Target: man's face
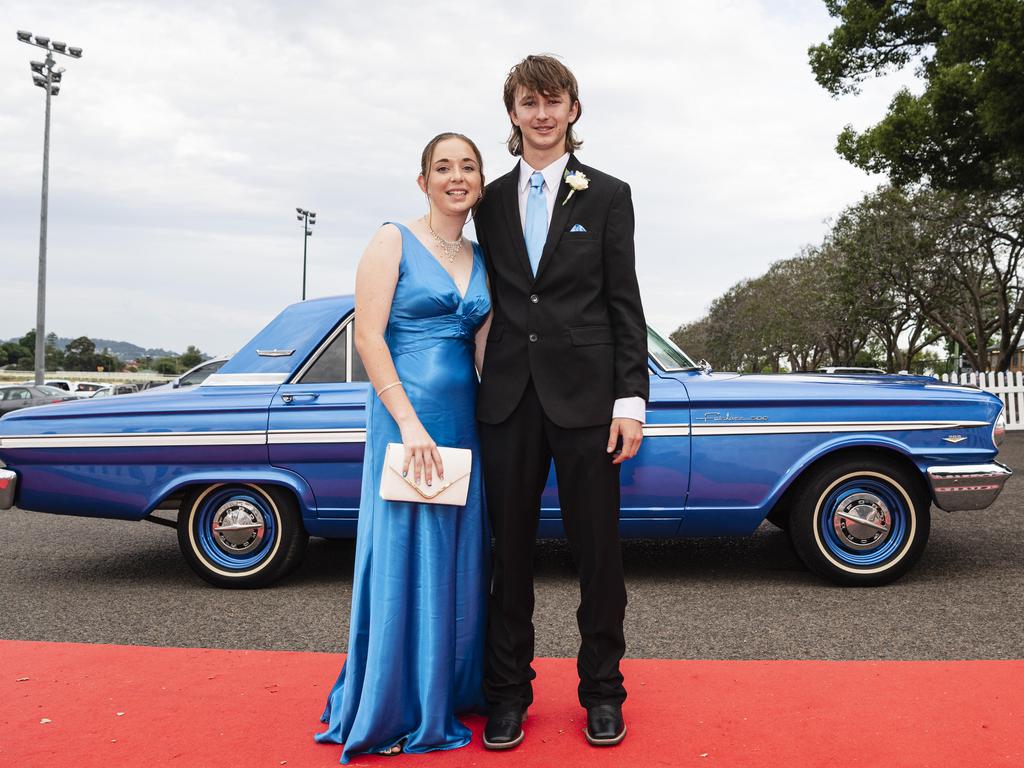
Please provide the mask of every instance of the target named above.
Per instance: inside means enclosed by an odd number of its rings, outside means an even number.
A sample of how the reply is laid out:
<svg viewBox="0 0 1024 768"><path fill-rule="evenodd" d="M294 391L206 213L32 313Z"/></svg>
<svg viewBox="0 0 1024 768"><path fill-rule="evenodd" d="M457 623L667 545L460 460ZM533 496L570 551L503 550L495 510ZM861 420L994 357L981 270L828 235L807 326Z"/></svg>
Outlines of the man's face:
<svg viewBox="0 0 1024 768"><path fill-rule="evenodd" d="M544 94L520 87L517 91L512 111L508 113L513 123L522 129L524 147L536 151L545 151L557 147L564 147L565 137L568 128L578 115L578 102L570 102L568 91Z"/></svg>

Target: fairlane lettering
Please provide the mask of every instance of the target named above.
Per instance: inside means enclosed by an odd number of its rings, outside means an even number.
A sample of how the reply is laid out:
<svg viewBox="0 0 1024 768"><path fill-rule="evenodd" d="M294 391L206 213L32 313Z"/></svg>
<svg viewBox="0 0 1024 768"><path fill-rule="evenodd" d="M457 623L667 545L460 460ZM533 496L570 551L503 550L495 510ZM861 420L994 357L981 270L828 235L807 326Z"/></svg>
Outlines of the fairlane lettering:
<svg viewBox="0 0 1024 768"><path fill-rule="evenodd" d="M702 416L696 418L706 422L769 422L769 417L760 415L752 416L733 416L728 412L724 413L718 412L707 412Z"/></svg>

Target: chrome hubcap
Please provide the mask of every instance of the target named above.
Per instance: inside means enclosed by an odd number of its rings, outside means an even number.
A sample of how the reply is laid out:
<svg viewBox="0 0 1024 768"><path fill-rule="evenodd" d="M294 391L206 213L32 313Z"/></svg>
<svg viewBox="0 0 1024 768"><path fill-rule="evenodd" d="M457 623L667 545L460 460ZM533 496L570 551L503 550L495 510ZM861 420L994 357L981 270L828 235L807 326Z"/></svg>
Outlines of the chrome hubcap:
<svg viewBox="0 0 1024 768"><path fill-rule="evenodd" d="M263 539L265 531L265 522L263 514L258 507L244 500L231 500L219 507L213 515L211 526L214 541L220 549L233 555L244 555L259 547Z"/></svg>
<svg viewBox="0 0 1024 768"><path fill-rule="evenodd" d="M890 509L880 497L868 492L858 492L844 499L834 514L833 519L834 531L841 541L852 549L859 550L875 548L883 544L890 535L892 522Z"/></svg>

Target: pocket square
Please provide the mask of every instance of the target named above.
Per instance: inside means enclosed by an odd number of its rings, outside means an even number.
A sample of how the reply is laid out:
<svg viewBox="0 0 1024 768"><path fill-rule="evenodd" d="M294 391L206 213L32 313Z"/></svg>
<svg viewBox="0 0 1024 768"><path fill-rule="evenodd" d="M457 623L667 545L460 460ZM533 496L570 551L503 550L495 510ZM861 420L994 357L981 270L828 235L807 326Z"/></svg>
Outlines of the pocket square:
<svg viewBox="0 0 1024 768"><path fill-rule="evenodd" d="M570 232L577 233L583 233L587 232L586 228L581 225L577 223L570 230Z"/></svg>

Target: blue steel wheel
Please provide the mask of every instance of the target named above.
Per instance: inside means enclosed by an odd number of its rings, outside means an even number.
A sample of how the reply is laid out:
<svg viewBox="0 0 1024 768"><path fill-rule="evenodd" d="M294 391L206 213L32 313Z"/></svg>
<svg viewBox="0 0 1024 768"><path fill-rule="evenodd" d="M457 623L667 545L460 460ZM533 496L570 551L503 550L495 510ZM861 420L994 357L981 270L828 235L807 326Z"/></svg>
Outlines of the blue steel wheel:
<svg viewBox="0 0 1024 768"><path fill-rule="evenodd" d="M790 514L789 531L795 550L810 570L839 584L850 586L876 586L889 583L903 575L921 556L928 538L930 527L930 498L922 480L895 459L888 461L877 456L849 455L811 467L797 490Z"/></svg>
<svg viewBox="0 0 1024 768"><path fill-rule="evenodd" d="M300 562L309 538L301 523L295 499L288 491L272 486L231 483L199 487L186 496L179 511L177 531L180 547L187 562L199 576L215 586L245 588L265 586L280 578Z"/></svg>

